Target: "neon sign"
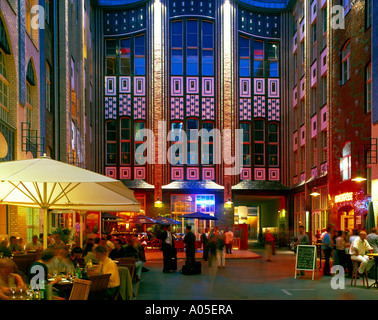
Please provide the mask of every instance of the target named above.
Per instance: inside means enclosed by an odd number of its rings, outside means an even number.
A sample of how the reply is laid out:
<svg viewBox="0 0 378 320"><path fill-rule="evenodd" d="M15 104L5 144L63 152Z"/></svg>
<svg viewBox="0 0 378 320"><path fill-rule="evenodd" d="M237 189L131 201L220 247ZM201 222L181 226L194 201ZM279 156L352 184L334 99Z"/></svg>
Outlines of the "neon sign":
<svg viewBox="0 0 378 320"><path fill-rule="evenodd" d="M352 201L353 199L353 192L348 192L350 193L345 193L335 196L335 203L339 203L348 201Z"/></svg>

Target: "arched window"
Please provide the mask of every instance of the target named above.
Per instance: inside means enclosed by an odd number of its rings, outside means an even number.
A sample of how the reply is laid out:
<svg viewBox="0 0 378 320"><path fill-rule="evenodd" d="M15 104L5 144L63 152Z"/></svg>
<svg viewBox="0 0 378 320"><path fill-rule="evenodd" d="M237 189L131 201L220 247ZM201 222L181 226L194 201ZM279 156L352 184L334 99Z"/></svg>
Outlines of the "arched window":
<svg viewBox="0 0 378 320"><path fill-rule="evenodd" d="M344 147L342 151L342 157L340 161L340 165L341 181L351 180L351 142L347 142Z"/></svg>

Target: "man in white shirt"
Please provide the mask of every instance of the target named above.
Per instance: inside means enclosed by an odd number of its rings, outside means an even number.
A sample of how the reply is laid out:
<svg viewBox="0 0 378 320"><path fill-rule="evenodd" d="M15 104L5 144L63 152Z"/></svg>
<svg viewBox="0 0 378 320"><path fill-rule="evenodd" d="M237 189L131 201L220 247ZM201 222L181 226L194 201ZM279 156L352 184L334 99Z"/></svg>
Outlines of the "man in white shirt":
<svg viewBox="0 0 378 320"><path fill-rule="evenodd" d="M361 231L358 236L353 242L350 248L351 260L361 262L358 270L359 274L362 274L366 271L364 270L369 271L374 264L374 260L369 258L370 257L365 254L369 251L372 252L373 248L371 247L366 239L367 237L367 233L363 231Z"/></svg>
<svg viewBox="0 0 378 320"><path fill-rule="evenodd" d="M25 249L27 251L35 250L38 251L42 251L43 249L43 245L38 241L38 237L39 236L35 235L32 237L32 241L26 244Z"/></svg>
<svg viewBox="0 0 378 320"><path fill-rule="evenodd" d="M111 274L108 285L107 293L106 296L110 299L114 298L114 297L117 292L118 288L120 285L120 279L117 264L112 260L108 256L108 249L104 246L98 246L94 249L96 258L99 262L97 272L101 274Z"/></svg>

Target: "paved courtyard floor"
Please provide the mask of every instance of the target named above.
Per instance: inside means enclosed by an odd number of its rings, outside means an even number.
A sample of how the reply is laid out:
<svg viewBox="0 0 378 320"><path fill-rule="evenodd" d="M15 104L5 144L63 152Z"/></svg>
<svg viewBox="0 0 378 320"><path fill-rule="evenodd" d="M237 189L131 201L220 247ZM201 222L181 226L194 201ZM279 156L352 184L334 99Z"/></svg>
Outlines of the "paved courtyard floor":
<svg viewBox="0 0 378 320"><path fill-rule="evenodd" d="M284 249L279 249L270 263L265 261L263 248L255 248L247 252L234 252L233 256L227 255L226 266L223 270L216 267L209 267L208 262L202 261L202 253L197 253L196 258L202 262L202 275L185 276L178 272L166 274L162 272L162 252L148 253L146 267L151 271L143 273L138 293L137 300L204 300L208 301L231 300L378 300L378 288L367 288L362 286L362 280L358 279L356 287L351 287L351 278L345 278L345 286L340 289L332 289L332 281L339 285L343 284L337 278L322 276L322 269L315 276L315 280L312 280L312 272L306 272L305 276L295 279L295 257L294 253ZM178 260L178 270L185 263L185 253L179 253ZM374 279L369 279L369 285L373 283Z"/></svg>

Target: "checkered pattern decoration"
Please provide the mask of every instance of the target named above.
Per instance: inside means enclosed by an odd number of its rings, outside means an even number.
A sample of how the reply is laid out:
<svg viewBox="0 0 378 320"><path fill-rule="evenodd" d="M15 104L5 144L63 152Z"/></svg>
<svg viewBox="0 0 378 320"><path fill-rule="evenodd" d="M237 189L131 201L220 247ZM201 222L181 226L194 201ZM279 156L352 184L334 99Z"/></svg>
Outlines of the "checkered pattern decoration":
<svg viewBox="0 0 378 320"><path fill-rule="evenodd" d="M269 169L269 180L272 181L279 181L280 179L280 169L276 168L278 169Z"/></svg>
<svg viewBox="0 0 378 320"><path fill-rule="evenodd" d="M200 108L199 103L200 105L199 95L187 95L186 102L186 114L188 117L192 116L199 117L200 115Z"/></svg>
<svg viewBox="0 0 378 320"><path fill-rule="evenodd" d="M117 117L117 104L116 97L105 97L105 119L116 119Z"/></svg>
<svg viewBox="0 0 378 320"><path fill-rule="evenodd" d="M105 175L108 177L115 179L117 179L117 168L113 167L107 167L105 170Z"/></svg>
<svg viewBox="0 0 378 320"><path fill-rule="evenodd" d="M203 180L210 181L215 180L215 169L213 168L203 168L202 174L203 176Z"/></svg>
<svg viewBox="0 0 378 320"><path fill-rule="evenodd" d="M202 98L202 119L205 120L215 120L215 102L214 98Z"/></svg>
<svg viewBox="0 0 378 320"><path fill-rule="evenodd" d="M171 179L174 180L184 180L184 168L171 168Z"/></svg>
<svg viewBox="0 0 378 320"><path fill-rule="evenodd" d="M142 167L138 167L134 168L134 176L135 180L144 180L146 177L146 171L145 173L146 168Z"/></svg>
<svg viewBox="0 0 378 320"><path fill-rule="evenodd" d="M242 171L241 176L241 180L251 180L251 169L249 168L244 168Z"/></svg>
<svg viewBox="0 0 378 320"><path fill-rule="evenodd" d="M187 179L190 180L198 180L200 179L199 172L199 168L188 168L187 171Z"/></svg>
<svg viewBox="0 0 378 320"><path fill-rule="evenodd" d="M251 120L252 118L252 108L251 99L240 99L240 104L239 102L240 108L240 120Z"/></svg>
<svg viewBox="0 0 378 320"><path fill-rule="evenodd" d="M268 121L280 121L280 99L268 99Z"/></svg>
<svg viewBox="0 0 378 320"><path fill-rule="evenodd" d="M265 117L265 97L263 96L255 96L254 99L254 117Z"/></svg>
<svg viewBox="0 0 378 320"><path fill-rule="evenodd" d="M171 119L173 120L178 119L183 120L184 118L184 100L182 97L178 97L176 98L171 98Z"/></svg>
<svg viewBox="0 0 378 320"><path fill-rule="evenodd" d="M131 167L121 167L120 170L120 179L123 180L131 180Z"/></svg>
<svg viewBox="0 0 378 320"><path fill-rule="evenodd" d="M266 169L262 168L255 168L254 177L256 181L265 181L266 179Z"/></svg>
<svg viewBox="0 0 378 320"><path fill-rule="evenodd" d="M131 93L131 77L119 77L119 92L122 93Z"/></svg>
<svg viewBox="0 0 378 320"><path fill-rule="evenodd" d="M120 94L119 97L119 115L122 116L131 116L132 112L131 94Z"/></svg>
<svg viewBox="0 0 378 320"><path fill-rule="evenodd" d="M144 97L134 97L134 119L145 119L146 117L146 98Z"/></svg>

